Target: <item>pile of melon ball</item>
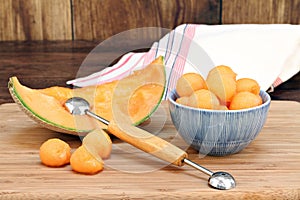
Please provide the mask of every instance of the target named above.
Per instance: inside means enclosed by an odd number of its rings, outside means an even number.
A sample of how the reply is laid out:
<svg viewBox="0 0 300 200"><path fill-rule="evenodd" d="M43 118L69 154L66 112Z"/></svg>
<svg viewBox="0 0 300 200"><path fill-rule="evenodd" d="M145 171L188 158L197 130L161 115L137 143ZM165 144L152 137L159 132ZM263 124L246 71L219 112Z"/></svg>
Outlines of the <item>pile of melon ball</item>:
<svg viewBox="0 0 300 200"><path fill-rule="evenodd" d="M182 75L178 80L176 86L176 91L179 96L176 100L177 103L196 108L210 109L217 110L236 110L249 108L257 106L262 104L262 99L259 94L260 92L260 87L258 83L254 79L248 78L243 78L236 80L237 74L228 66L221 65L215 67L209 71L206 80L199 74L195 73L187 73Z"/></svg>
<svg viewBox="0 0 300 200"><path fill-rule="evenodd" d="M106 132L101 129L95 129L90 132L84 137L81 145L75 151L71 153L71 149L70 145L66 142L58 138L53 138L49 139L43 143L40 147L40 151L39 153L41 161L44 165L51 167L62 167L66 165L70 164L73 171L78 173L85 174L95 174L102 171L104 168L104 160L109 158L111 153L112 147L112 142L109 136Z"/></svg>

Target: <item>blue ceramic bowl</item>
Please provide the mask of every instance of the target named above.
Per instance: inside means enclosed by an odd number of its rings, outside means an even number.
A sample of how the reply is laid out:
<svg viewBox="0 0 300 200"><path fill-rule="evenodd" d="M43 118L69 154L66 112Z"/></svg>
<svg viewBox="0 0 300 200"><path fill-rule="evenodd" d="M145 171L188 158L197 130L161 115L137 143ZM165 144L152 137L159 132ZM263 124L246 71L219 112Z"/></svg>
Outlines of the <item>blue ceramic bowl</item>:
<svg viewBox="0 0 300 200"><path fill-rule="evenodd" d="M267 116L271 100L269 95L264 91L259 91L263 101L263 104L259 106L251 108L239 110L218 110L198 109L182 105L175 102L178 96L174 89L169 96L169 108L172 121L178 132L185 141L190 145L201 153L205 155L222 156L236 153L242 150L254 140L264 126Z"/></svg>

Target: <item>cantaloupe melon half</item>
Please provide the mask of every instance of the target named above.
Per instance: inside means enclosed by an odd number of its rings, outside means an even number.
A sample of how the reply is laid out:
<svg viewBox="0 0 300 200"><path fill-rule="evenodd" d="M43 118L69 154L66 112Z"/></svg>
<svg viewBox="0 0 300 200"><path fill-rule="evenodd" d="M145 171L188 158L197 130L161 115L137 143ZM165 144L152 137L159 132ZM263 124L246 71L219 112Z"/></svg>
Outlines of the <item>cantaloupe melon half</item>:
<svg viewBox="0 0 300 200"><path fill-rule="evenodd" d="M110 121L117 113L113 113L114 103L123 108L118 112L122 112L131 120L132 124L137 125L148 119L152 113L156 110L162 99L165 88L166 79L165 74L165 68L163 62L163 57L159 57L145 68L136 71L132 74L120 80L100 85L74 89L56 86L43 89L32 89L22 85L16 77L11 77L8 84L9 90L14 100L22 109L30 117L41 125L49 129L64 133L78 135L78 133L86 133L98 127L104 128L103 125L87 116L76 116L72 115L65 109L64 104L66 100L74 96L82 97L89 101L92 111L104 118ZM121 88L121 90L115 88Z"/></svg>

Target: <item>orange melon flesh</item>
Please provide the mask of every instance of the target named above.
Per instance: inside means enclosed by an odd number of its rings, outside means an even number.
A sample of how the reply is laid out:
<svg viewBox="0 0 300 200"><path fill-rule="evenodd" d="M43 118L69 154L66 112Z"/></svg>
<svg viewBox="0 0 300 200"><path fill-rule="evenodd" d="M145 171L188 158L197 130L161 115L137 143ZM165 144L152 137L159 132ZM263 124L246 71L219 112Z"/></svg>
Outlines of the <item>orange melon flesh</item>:
<svg viewBox="0 0 300 200"><path fill-rule="evenodd" d="M22 85L15 76L10 78L9 85L10 92L13 98L29 116L40 124L49 129L65 133L76 134L82 132L89 132L97 127L104 128L104 126L87 116L76 116L72 115L65 109L64 104L67 99L76 96L85 98L90 103L92 111L104 118L110 121L120 112L130 119L131 123L137 125L148 119L161 102L165 88L165 69L163 63L163 58L159 57L144 69L137 71L123 79L100 85L74 89L56 86L43 89L32 89ZM123 108L117 110L117 114L113 112L115 106Z"/></svg>
<svg viewBox="0 0 300 200"><path fill-rule="evenodd" d="M120 122L121 123L125 122L130 123L137 125L147 120L157 107L159 105L153 101L156 101L160 103L164 93L166 80L165 73L165 69L163 65L163 58L159 57L150 64L151 67L147 67L142 70L138 70L133 73L130 77L119 80L114 90L112 102L112 117L116 123ZM140 91L143 95L139 94ZM126 117L130 115L130 118Z"/></svg>
<svg viewBox="0 0 300 200"><path fill-rule="evenodd" d="M73 96L73 92L72 89L68 88L61 87L55 86L53 87L43 89L39 89L38 91L44 94L49 96L53 96L56 99L62 104L64 104L66 100L72 97Z"/></svg>
<svg viewBox="0 0 300 200"><path fill-rule="evenodd" d="M112 119L111 109L112 105L111 105L114 89L117 83L117 81L113 81L113 82L108 83L97 86L90 86L82 88L73 89L61 87L56 86L39 90L42 93L51 96L60 101L61 105L63 106L66 101L70 98L75 96L77 97L81 97L85 99L89 102L91 106L91 110L93 111L102 117L108 120Z"/></svg>
<svg viewBox="0 0 300 200"><path fill-rule="evenodd" d="M153 110L153 107L157 105L157 102L159 102L161 97L158 96L160 95L152 95L155 94L160 94L164 92L164 88L160 85L156 84L152 83L154 84L148 84L143 86L134 92L129 101L128 110L130 118L131 116L131 121L138 124L139 120L143 119L143 117L152 115L149 112Z"/></svg>
<svg viewBox="0 0 300 200"><path fill-rule="evenodd" d="M10 84L13 85L13 92L10 88L13 97L16 102L22 105L21 107L29 116L43 125L48 128L57 131L63 130L70 131L83 132L87 132L95 128L95 122L86 116L74 116L69 113L62 105L61 101L52 96L49 96L43 93L38 90L32 89L22 85L15 76L10 79Z"/></svg>

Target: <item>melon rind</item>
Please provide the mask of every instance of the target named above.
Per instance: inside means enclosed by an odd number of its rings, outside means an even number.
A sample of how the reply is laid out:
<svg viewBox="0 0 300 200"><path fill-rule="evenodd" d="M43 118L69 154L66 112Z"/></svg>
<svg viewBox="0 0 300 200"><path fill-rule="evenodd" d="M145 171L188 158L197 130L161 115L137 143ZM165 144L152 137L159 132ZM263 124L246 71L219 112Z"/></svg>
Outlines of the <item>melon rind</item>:
<svg viewBox="0 0 300 200"><path fill-rule="evenodd" d="M22 99L19 95L14 86L14 80L13 82L14 77L11 77L9 80L8 85L9 91L12 97L15 102L21 109L21 110L25 112L29 117L40 125L48 129L58 132L74 135L78 135L78 133L84 133L84 134L89 132L92 130L80 130L73 128L62 126L62 125L51 122L48 120L39 115L32 110L30 108Z"/></svg>
<svg viewBox="0 0 300 200"><path fill-rule="evenodd" d="M134 123L133 125L137 126L149 119L153 113L157 110L162 101L164 94L166 90L166 72L164 64L164 57L161 56L160 59L162 60L160 60L162 67L163 65L163 70L164 76L165 78L163 83L160 83L164 86L163 89L161 96L155 107L153 108L149 114L140 120Z"/></svg>
<svg viewBox="0 0 300 200"><path fill-rule="evenodd" d="M8 88L11 95L16 104L21 108L21 110L25 112L29 117L40 125L48 129L58 132L74 135L83 135L93 130L94 129L88 130L79 130L75 128L68 127L52 122L41 116L31 109L29 105L28 105L23 101L21 96L18 93L17 88L16 90L14 79L18 81L17 77L11 77L9 80L8 84ZM139 125L149 119L154 112L156 111L162 100L166 89L166 78L164 78L163 82L159 83L163 86L163 90L160 97L158 102L157 103L149 113L149 114L144 117L133 124L135 126ZM166 73L164 63L164 59L161 55L158 65L159 64L163 67L159 68L161 69L161 73L163 73L163 76L166 77Z"/></svg>

